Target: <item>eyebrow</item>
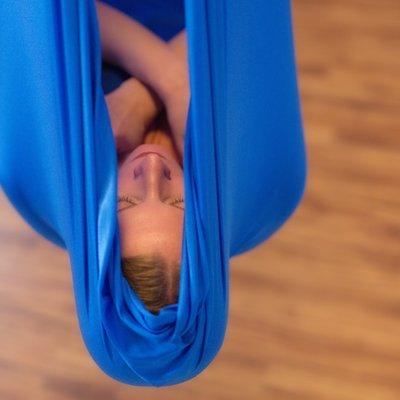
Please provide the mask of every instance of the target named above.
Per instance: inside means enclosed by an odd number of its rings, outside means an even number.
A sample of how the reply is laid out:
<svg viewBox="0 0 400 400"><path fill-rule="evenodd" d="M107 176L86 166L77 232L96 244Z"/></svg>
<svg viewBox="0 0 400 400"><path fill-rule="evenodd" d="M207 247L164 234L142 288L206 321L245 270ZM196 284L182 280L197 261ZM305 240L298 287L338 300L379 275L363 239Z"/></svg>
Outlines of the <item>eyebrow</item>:
<svg viewBox="0 0 400 400"><path fill-rule="evenodd" d="M120 212L133 207L137 206L139 204L131 204L127 206L122 208L122 209L117 210L117 212ZM173 204L163 203L172 207L174 207L183 211L184 211L184 208L178 206Z"/></svg>

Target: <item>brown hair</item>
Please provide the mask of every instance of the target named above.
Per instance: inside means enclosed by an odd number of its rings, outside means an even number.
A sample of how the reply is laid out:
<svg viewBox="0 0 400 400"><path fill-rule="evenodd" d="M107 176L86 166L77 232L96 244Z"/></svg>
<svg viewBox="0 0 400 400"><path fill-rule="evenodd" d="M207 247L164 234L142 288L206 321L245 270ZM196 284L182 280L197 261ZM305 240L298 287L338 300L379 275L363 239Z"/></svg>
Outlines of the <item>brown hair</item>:
<svg viewBox="0 0 400 400"><path fill-rule="evenodd" d="M131 287L142 301L149 311L156 315L158 314L160 309L166 305L176 303L178 298L179 288L180 267L179 263L168 264L164 258L156 253L151 255L141 255L132 257L122 258L122 270L123 274L129 283Z"/></svg>

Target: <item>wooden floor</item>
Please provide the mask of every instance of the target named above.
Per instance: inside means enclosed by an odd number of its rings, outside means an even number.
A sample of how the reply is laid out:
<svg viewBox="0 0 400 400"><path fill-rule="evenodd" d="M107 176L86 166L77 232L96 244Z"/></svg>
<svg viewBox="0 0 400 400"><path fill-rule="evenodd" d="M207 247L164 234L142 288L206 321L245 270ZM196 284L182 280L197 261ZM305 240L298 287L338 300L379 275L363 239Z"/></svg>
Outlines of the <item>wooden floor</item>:
<svg viewBox="0 0 400 400"><path fill-rule="evenodd" d="M298 400L400 400L400 22L400 0L294 0L294 13L299 71L309 162L309 179L304 201L292 219L268 242L251 251L232 260L231 303L230 322L224 347L210 367L191 382L163 389L137 388L121 384L104 375L92 361L83 345L75 317L69 268L66 255L33 233L1 197L0 206L0 400L59 400L192 399L234 400L241 399Z"/></svg>

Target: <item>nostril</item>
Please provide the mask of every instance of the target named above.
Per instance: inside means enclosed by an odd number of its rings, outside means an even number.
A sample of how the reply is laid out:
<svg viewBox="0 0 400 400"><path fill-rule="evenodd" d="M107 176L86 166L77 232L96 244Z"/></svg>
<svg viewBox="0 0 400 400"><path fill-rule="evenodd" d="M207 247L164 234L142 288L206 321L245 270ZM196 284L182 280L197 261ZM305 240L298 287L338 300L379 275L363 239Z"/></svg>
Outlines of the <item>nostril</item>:
<svg viewBox="0 0 400 400"><path fill-rule="evenodd" d="M166 168L164 170L164 174L167 179L171 180L171 173L170 169Z"/></svg>
<svg viewBox="0 0 400 400"><path fill-rule="evenodd" d="M142 172L142 168L143 167L139 166L135 168L134 167L133 174L134 178L136 179Z"/></svg>

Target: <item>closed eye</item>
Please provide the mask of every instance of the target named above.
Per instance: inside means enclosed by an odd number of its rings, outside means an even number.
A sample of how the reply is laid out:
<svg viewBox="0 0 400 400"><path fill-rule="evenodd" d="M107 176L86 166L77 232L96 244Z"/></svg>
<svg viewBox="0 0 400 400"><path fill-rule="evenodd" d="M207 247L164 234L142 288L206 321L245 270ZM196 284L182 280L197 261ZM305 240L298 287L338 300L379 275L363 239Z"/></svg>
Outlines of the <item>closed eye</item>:
<svg viewBox="0 0 400 400"><path fill-rule="evenodd" d="M118 204L124 204L125 202L125 205L118 209L118 212L131 208L141 203L134 198L135 197L127 196L119 196L118 199ZM172 199L167 199L164 203L171 206L179 209L184 210L184 209L185 208L180 205L184 204L184 200L182 197L178 197L171 200Z"/></svg>

